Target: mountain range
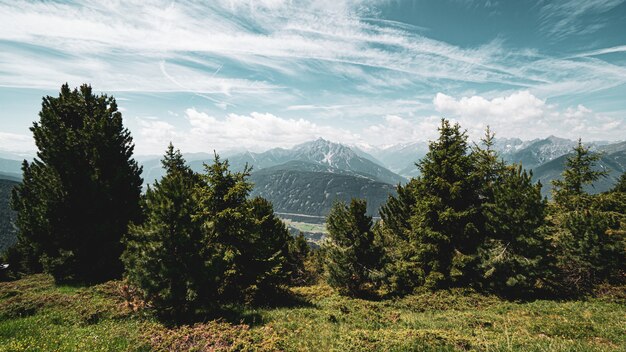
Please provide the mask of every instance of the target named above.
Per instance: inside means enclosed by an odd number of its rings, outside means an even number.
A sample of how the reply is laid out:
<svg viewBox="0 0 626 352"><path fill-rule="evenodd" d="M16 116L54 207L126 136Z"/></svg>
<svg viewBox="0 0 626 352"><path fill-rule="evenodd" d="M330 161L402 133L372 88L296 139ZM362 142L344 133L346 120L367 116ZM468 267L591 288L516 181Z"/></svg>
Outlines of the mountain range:
<svg viewBox="0 0 626 352"><path fill-rule="evenodd" d="M273 202L276 212L324 217L335 200L349 200L354 197L368 199L368 211L375 216L379 207L395 189L397 184L419 175L419 171L415 164L428 152L428 142L421 142L380 147L361 146L348 146L319 138L290 148L276 148L260 153L251 152L227 153L221 156L229 161L231 170L240 171L247 165L252 168L251 181L255 184L252 195L260 195ZM551 181L560 177L567 156L578 142L551 136L547 138L526 141L516 138L496 139L494 147L502 158L510 163L520 163L527 169L532 169L534 179L542 182L544 195L550 196ZM587 145L593 150L602 153L597 169L609 170L609 175L595 183L588 191L595 193L609 190L626 168L626 142L615 143L595 142ZM138 156L137 159L143 167L144 184L149 184L161 178L164 173L158 156ZM16 181L20 179L21 162L17 156L12 158L5 153L0 156L0 179ZM203 165L212 161L213 153L189 153L184 156L194 171L203 171Z"/></svg>

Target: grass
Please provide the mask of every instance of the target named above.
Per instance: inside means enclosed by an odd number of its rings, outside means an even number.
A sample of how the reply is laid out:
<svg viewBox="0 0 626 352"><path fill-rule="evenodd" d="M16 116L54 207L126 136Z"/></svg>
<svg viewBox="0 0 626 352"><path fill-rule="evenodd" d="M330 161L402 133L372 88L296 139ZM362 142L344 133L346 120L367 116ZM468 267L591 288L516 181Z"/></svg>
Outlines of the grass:
<svg viewBox="0 0 626 352"><path fill-rule="evenodd" d="M341 297L324 285L294 288L291 292L305 302L296 306L273 308L240 308L226 319L209 321L191 326L169 328L155 320L149 313L126 300L127 290L122 282L112 282L90 287L55 286L47 275L34 275L21 280L0 284L0 351L258 351L443 351L466 350L489 351L626 351L626 303L622 290L609 291L603 296L583 301L558 301L511 302L465 290L458 290L416 294L395 300L371 301Z"/></svg>
<svg viewBox="0 0 626 352"><path fill-rule="evenodd" d="M327 230L325 224L319 224L300 222L284 219L285 223L292 227L293 227L300 231L305 232L316 233L327 234Z"/></svg>

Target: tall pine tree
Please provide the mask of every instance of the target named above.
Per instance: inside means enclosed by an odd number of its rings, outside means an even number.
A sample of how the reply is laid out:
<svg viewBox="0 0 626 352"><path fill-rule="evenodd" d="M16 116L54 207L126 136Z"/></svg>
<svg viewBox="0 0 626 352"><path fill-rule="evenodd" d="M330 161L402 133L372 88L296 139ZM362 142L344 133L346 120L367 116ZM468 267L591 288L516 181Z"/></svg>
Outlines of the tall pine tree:
<svg viewBox="0 0 626 352"><path fill-rule="evenodd" d="M417 191L417 202L414 213L410 220L412 228L416 232L417 254L417 261L421 271L423 285L430 288L444 287L453 284L463 284L473 279L477 258L475 254L477 247L482 241L481 233L483 222L480 210L480 202L477 190L481 183L475 171L474 158L470 155L467 143L467 137L458 124L451 125L449 121L442 119L438 139L430 143L428 153L418 164L421 174Z"/></svg>
<svg viewBox="0 0 626 352"><path fill-rule="evenodd" d="M476 172L480 180L479 196L481 200L481 212L485 221L484 240L479 249L480 262L479 266L480 278L479 282L484 289L497 293L510 296L530 296L546 292L552 282L554 269L545 227L546 202L541 195L541 183L532 183L532 173L528 173L519 165L508 165L501 159L493 148L495 141L495 134L487 127L485 135L479 144L474 145L473 155L476 167Z"/></svg>
<svg viewBox="0 0 626 352"><path fill-rule="evenodd" d="M114 98L103 95L94 95L90 86L84 85L71 91L67 84L62 86L58 97L44 97L39 121L34 123L31 129L38 149L37 159L24 169L25 176L34 180L22 184L15 192L13 203L18 215L19 239L30 248L36 248L45 270L53 275L57 281L73 281L96 282L106 280L121 275L122 265L119 258L122 251L121 239L131 221L137 220L140 215L141 169L132 157L134 147L130 133L123 125L122 117Z"/></svg>
<svg viewBox="0 0 626 352"><path fill-rule="evenodd" d="M329 240L325 245L325 266L329 285L335 288L342 294L354 296L366 294L375 288L376 282L380 275L382 252L375 239L375 234L372 230L372 217L366 214L366 200L353 199L349 206L341 202L335 202L327 218L327 226L329 234Z"/></svg>
<svg viewBox="0 0 626 352"><path fill-rule="evenodd" d="M605 195L590 195L585 190L585 186L591 185L601 177L606 176L606 170L597 170L595 166L600 157L597 153L592 152L579 141L571 156L567 157L566 168L562 175L562 179L554 181L554 201L552 205L550 219L554 233L558 262L564 289L574 294L589 291L597 284L605 282L614 283L624 281L624 262L626 262L626 222L623 211L624 199L620 191Z"/></svg>
<svg viewBox="0 0 626 352"><path fill-rule="evenodd" d="M179 321L191 317L201 308L210 305L216 297L212 290L216 283L212 282L205 269L205 261L202 254L206 250L202 236L201 225L194 217L198 210L198 205L195 199L195 192L201 181L200 176L192 171L186 164L181 154L171 143L161 163L167 174L146 191L144 203L146 218L142 224L131 226L126 242L126 249L122 257L126 268L126 275L131 283L140 289L144 296L162 317Z"/></svg>

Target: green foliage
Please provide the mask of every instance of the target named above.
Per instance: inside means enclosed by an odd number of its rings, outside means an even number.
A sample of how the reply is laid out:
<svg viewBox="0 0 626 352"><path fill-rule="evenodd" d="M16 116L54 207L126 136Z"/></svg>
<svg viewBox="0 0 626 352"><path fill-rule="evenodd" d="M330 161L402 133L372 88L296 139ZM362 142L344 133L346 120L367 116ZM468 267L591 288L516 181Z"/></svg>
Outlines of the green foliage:
<svg viewBox="0 0 626 352"><path fill-rule="evenodd" d="M25 162L23 168L23 183L16 188L13 194L13 207L18 212L17 223L20 248L30 248L37 254L43 267L59 281L81 281L98 282L119 276L123 270L119 257L122 251L120 240L130 221L138 220L140 213L139 202L142 180L140 176L141 170L132 156L134 147L129 131L123 127L122 116L114 99L105 95L94 95L90 86L86 85L72 91L64 84L57 98L47 96L43 100L39 121L31 127L38 150L37 159L31 164Z"/></svg>
<svg viewBox="0 0 626 352"><path fill-rule="evenodd" d="M420 184L417 190L418 202L410 221L413 228L416 232L417 250L417 259L422 272L424 285L432 288L445 287L451 284L471 281L476 259L474 254L481 241L482 218L480 212L480 201L476 191L480 186L473 157L468 152L467 137L458 124L452 126L445 118L439 129L439 138L431 143L427 154L418 165L421 172Z"/></svg>
<svg viewBox="0 0 626 352"><path fill-rule="evenodd" d="M305 285L312 282L314 279L312 274L306 266L308 260L311 254L311 249L305 237L301 232L298 235L292 238L289 242L289 262L288 260L290 274L289 281L290 284L298 286Z"/></svg>
<svg viewBox="0 0 626 352"><path fill-rule="evenodd" d="M14 244L16 240L16 233L14 223L17 216L10 206L10 201L12 190L18 183L17 182L0 178L0 254L2 253Z"/></svg>
<svg viewBox="0 0 626 352"><path fill-rule="evenodd" d="M541 196L541 184L533 184L529 174L519 166L510 166L505 168L489 186L492 197L483 203L483 212L486 218L486 238L479 252L481 257L480 264L482 283L487 290L508 296L524 297L547 293L553 284L555 270L550 251L551 245L547 237L545 224L546 202Z"/></svg>
<svg viewBox="0 0 626 352"><path fill-rule="evenodd" d="M475 274L477 262L476 250L482 239L483 220L480 211L480 201L478 191L481 179L476 171L475 158L469 153L466 133L462 132L458 124L453 126L447 120L442 119L439 138L429 144L429 153L417 165L421 173L420 177L411 181L407 186L398 188L398 198L391 197L388 204L381 211L383 222L383 232L388 242L399 248L390 254L391 268L391 291L408 291L423 285L430 288L446 287L452 284L458 285L470 282Z"/></svg>
<svg viewBox="0 0 626 352"><path fill-rule="evenodd" d="M626 196L621 192L613 192L597 195L589 195L584 191L583 186L594 182L605 175L605 171L594 171L594 166L600 155L590 152L580 141L574 149L574 154L568 157L562 180L555 181L554 202L552 206L550 219L557 249L556 254L561 275L563 290L572 294L590 292L594 286L603 283L619 283L625 281L626 245Z"/></svg>
<svg viewBox="0 0 626 352"><path fill-rule="evenodd" d="M203 175L203 185L197 189L197 198L201 209L196 217L202 224L207 250L205 262L212 264L207 267L219 280L217 284L217 293L224 300L253 300L266 297L274 291L288 278L288 241L290 236L286 227L274 214L271 203L261 198L247 199L252 186L247 180L250 170L246 167L243 172L231 173L228 168L228 161L221 161L216 154L214 164L205 166L207 173Z"/></svg>
<svg viewBox="0 0 626 352"><path fill-rule="evenodd" d="M365 214L367 206L365 200L353 199L349 206L341 202L335 203L327 218L327 226L329 233L329 241L324 245L326 258L325 267L327 275L327 280L330 286L336 288L342 294L355 296L365 294L375 286L380 274L382 251L375 239L375 233L372 229L372 217Z"/></svg>
<svg viewBox="0 0 626 352"><path fill-rule="evenodd" d="M591 185L600 178L607 175L607 170L598 171L593 168L598 160L600 160L601 154L590 152L589 147L585 147L579 138L577 146L573 148L573 155L567 156L565 168L562 175L562 180L553 180L553 196L556 203L560 206L569 209L580 208L580 204L575 201L572 197L579 197L587 194L583 189L585 185Z"/></svg>
<svg viewBox="0 0 626 352"><path fill-rule="evenodd" d="M576 294L589 292L597 285L601 283L620 284L626 279L626 211L626 196L622 193L615 193L591 197L589 206L584 209L567 211L557 211L552 218L555 231L555 240L563 287L569 294Z"/></svg>
<svg viewBox="0 0 626 352"><path fill-rule="evenodd" d="M211 281L206 270L202 254L205 249L200 223L192 217L198 212L198 206L194 198L195 192L201 181L200 177L187 167L181 153L170 144L162 162L167 174L147 190L144 200L146 219L141 225L130 226L129 233L125 242L126 249L122 256L126 269L126 275L131 283L141 288L144 298L151 302L161 316L176 319L180 319L194 313L197 308L211 303L215 296L211 291L216 283Z"/></svg>
<svg viewBox="0 0 626 352"><path fill-rule="evenodd" d="M213 164L206 166L207 174L197 175L187 165L179 152L170 145L162 162L167 174L148 191L145 198L146 221L140 225L131 227L123 257L130 282L140 288L143 295L153 306L161 317L180 322L215 309L220 303L247 301L271 297L288 278L288 247L290 236L282 221L274 215L271 203L261 198L247 199L251 186L246 180L248 172L232 173L228 170L228 163L221 161L217 155Z"/></svg>

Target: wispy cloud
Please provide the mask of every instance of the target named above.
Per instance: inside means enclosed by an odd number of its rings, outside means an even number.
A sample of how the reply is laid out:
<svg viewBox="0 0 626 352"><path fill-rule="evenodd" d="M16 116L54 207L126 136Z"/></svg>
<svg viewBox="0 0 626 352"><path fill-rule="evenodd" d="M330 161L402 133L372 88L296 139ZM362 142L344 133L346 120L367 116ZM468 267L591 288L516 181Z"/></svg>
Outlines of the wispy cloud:
<svg viewBox="0 0 626 352"><path fill-rule="evenodd" d="M100 92L148 92L158 100L162 93L184 92L193 98L200 97L214 109L182 110L195 103L177 102L177 106L164 107L182 115L177 117L165 115L136 119L138 149L159 153L170 138L189 150L204 150L242 143L253 149L291 145L316 136L358 143L373 139L386 143L429 138L437 112L466 122L473 131L490 122L504 131L530 136L563 126L604 139L613 137L623 118L589 110L577 102L560 108L553 101L565 97L571 102L589 95L620 91L626 84L626 67L605 55L626 52L624 45L609 44L603 49L580 51L568 50L567 57L537 48L512 47L506 36L494 35L475 45L450 44L427 28L383 18L380 9L391 3L387 0L259 0L173 1L159 0L149 5L142 1L57 1L37 2L0 0L0 87L56 89L63 81L75 86L88 81ZM623 4L625 0L540 2L537 6L542 30L554 39L594 31L603 26L601 15ZM503 2L460 0L456 3L475 10L503 11ZM126 117L145 116L134 102L126 107ZM532 125L527 129L505 123L519 119ZM252 143L234 139L247 136L254 136ZM203 129L201 121L211 121L212 127ZM484 120L472 110L484 113Z"/></svg>
<svg viewBox="0 0 626 352"><path fill-rule="evenodd" d="M0 85L17 86L56 87L60 81L86 81L102 84L106 90L185 91L204 93L221 102L229 93L245 95L254 93L265 94L282 86L274 80L300 80L331 72L346 75L357 90L370 91L391 87L396 89L416 84L436 86L446 81L502 84L514 87L540 87L546 82L557 83L551 67L537 66L546 58L502 48L501 42L495 41L473 48L463 48L428 38L419 29L372 20L377 3L372 1L264 1L260 2L220 1L210 3L190 1L164 2L157 6L145 6L139 1L107 3L88 1L84 3L41 2L14 2L0 4L0 35L6 52L0 61L0 71L13 73L0 75ZM615 0L605 0L595 5L584 5L574 13L604 10L619 3ZM545 17L557 16L575 5L568 2L566 6L544 6ZM563 67L573 66L567 59L551 59ZM191 61L195 65L182 65L181 61ZM216 75L213 67L224 67ZM601 66L602 61L587 64ZM295 82L295 89L303 89ZM531 69L534 75L525 75ZM55 59L52 50L59 54Z"/></svg>
<svg viewBox="0 0 626 352"><path fill-rule="evenodd" d="M571 35L577 34L579 35L590 34L599 30L606 24L602 21L602 17L597 16L605 13L624 3L625 0L564 0L562 1L546 1L540 9L542 24L542 28L551 36L558 39Z"/></svg>

